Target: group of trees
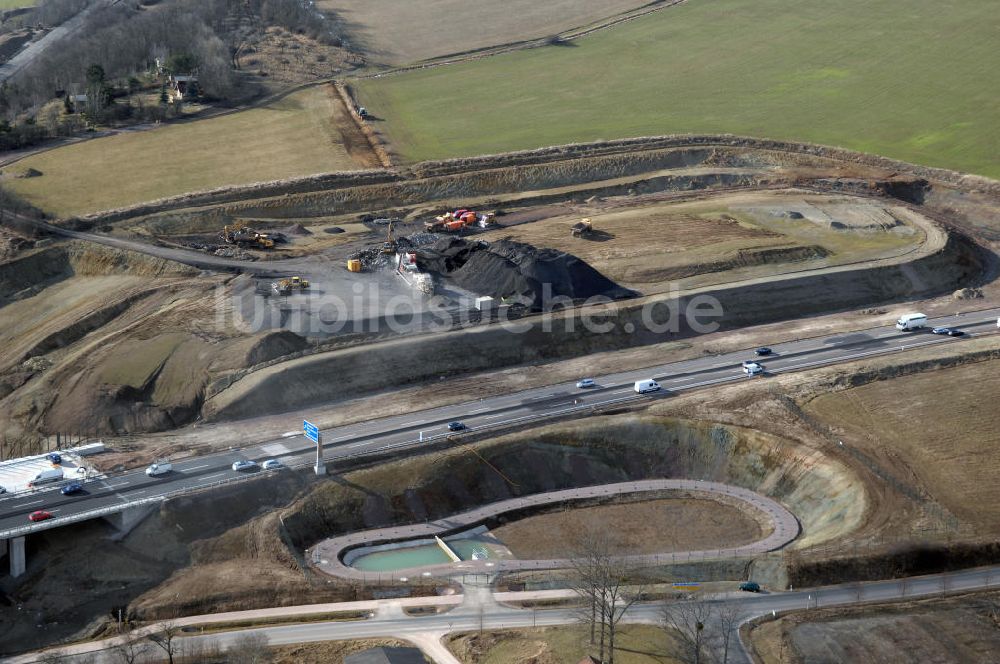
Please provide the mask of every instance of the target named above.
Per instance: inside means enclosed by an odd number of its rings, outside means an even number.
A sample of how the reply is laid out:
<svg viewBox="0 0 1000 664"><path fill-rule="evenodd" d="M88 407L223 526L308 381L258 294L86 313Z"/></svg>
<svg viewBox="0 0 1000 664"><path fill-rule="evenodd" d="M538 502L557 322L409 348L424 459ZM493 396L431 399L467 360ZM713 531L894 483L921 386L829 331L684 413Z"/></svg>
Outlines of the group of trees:
<svg viewBox="0 0 1000 664"><path fill-rule="evenodd" d="M620 625L628 610L648 593L650 582L647 572L619 554L623 548L604 531L585 533L575 548L570 579L571 587L585 601L579 617L589 628L589 642L596 652L595 657L603 664L614 664L616 644ZM660 625L665 632L671 656L687 664L727 664L742 614L740 605L735 602L711 602L688 600L670 600L663 603L660 613Z"/></svg>
<svg viewBox="0 0 1000 664"><path fill-rule="evenodd" d="M274 660L266 636L258 632L247 632L240 635L224 650L215 642L202 639L181 638L182 631L176 624L168 622L160 625L156 631L144 635L136 631L125 630L110 649L111 659L120 664L136 664L153 660L164 661L168 664L268 664ZM52 662L61 661L56 654Z"/></svg>
<svg viewBox="0 0 1000 664"><path fill-rule="evenodd" d="M168 3L152 0L102 4L89 13L82 28L56 45L40 53L23 72L0 87L0 116L8 120L6 131L0 127L0 149L18 148L62 131L51 131L37 123L40 110L52 101L58 91L88 95L88 113L96 120L123 119L138 112L140 120L161 119L164 109L142 108L110 102L129 94L132 81L148 84L156 72L156 63L184 57L191 71L196 70L200 92L209 98L232 99L241 94L241 81L234 67L235 55L273 24L328 42L338 42L336 23L320 14L308 0L172 0ZM42 0L29 20L51 26L60 24L88 4L87 0ZM103 74L99 81L93 75L95 65ZM63 130L77 130L76 123L70 122Z"/></svg>

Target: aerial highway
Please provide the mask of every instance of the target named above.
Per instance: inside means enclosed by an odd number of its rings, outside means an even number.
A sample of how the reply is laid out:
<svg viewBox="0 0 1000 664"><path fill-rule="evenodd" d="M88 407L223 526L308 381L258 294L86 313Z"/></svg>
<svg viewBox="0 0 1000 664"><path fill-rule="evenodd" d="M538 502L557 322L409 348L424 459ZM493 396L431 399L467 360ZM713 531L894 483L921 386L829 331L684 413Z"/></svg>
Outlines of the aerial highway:
<svg viewBox="0 0 1000 664"><path fill-rule="evenodd" d="M339 461L362 456L407 453L431 443L440 443L451 437L506 428L547 418L589 414L594 409L669 397L675 393L745 380L767 380L770 376L941 344L963 343L965 339L997 333L998 309L971 312L932 320L925 329L904 333L887 326L772 345L772 355L755 358L754 349L703 357L604 376L593 376L596 386L580 390L575 383L565 383L348 425L322 432L324 461L335 471ZM142 469L88 480L83 493L64 497L56 484L50 489L0 496L0 538L35 532L91 517L94 511L122 509L128 506L279 471L235 472L231 465L238 460L280 459L285 467L309 467L315 459L315 446L300 434L290 432L280 439L240 447L236 440L232 449L175 462L169 474L149 478ZM635 381L655 378L664 390L642 396L634 392ZM749 379L741 369L742 360L759 359L766 373ZM961 338L932 334L932 326L950 326L966 332ZM47 510L54 518L30 524L27 515L37 510ZM448 424L459 420L466 428L462 432L449 431Z"/></svg>

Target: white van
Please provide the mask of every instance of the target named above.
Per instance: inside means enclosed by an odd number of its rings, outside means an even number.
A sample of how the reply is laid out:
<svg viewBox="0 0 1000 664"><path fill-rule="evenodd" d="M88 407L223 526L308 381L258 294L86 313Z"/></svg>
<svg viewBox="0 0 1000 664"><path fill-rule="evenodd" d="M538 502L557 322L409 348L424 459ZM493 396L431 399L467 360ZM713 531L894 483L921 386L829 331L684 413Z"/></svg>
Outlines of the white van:
<svg viewBox="0 0 1000 664"><path fill-rule="evenodd" d="M146 469L145 473L149 476L156 476L168 473L172 470L172 466L170 462L161 461L152 464Z"/></svg>
<svg viewBox="0 0 1000 664"><path fill-rule="evenodd" d="M901 316L896 323L896 329L902 331L909 331L922 328L927 324L927 316L921 313L913 313Z"/></svg>
<svg viewBox="0 0 1000 664"><path fill-rule="evenodd" d="M636 381L634 385L634 391L640 394L658 391L662 388L656 381L652 379Z"/></svg>
<svg viewBox="0 0 1000 664"><path fill-rule="evenodd" d="M62 481L64 477L64 470L60 467L40 471L28 484L29 489L40 485Z"/></svg>
<svg viewBox="0 0 1000 664"><path fill-rule="evenodd" d="M762 375L764 371L763 366L758 363L754 362L744 362L743 366L743 370L745 374L749 377L757 375Z"/></svg>

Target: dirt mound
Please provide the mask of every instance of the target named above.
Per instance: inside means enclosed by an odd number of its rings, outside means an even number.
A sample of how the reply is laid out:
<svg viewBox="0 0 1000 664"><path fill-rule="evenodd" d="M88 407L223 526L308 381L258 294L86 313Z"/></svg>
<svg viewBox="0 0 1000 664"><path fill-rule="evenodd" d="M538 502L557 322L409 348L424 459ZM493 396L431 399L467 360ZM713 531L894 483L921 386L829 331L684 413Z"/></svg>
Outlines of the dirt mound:
<svg viewBox="0 0 1000 664"><path fill-rule="evenodd" d="M301 224L294 224L283 228L277 229L277 231L285 235L296 236L308 236L313 235L311 231Z"/></svg>
<svg viewBox="0 0 1000 664"><path fill-rule="evenodd" d="M447 238L417 252L417 262L421 269L448 277L461 287L473 292L500 299L516 301L534 309L541 309L555 297L568 298L575 301L600 296L614 300L637 296L635 292L617 285L578 257L557 250L540 248L508 240L491 243L466 241L458 238Z"/></svg>

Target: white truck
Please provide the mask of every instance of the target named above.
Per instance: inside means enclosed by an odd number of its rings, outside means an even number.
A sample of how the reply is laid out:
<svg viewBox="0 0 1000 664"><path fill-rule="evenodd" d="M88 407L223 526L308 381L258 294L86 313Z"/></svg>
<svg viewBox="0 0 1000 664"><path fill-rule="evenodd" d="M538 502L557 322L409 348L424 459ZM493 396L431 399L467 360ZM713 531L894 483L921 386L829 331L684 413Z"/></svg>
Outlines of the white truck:
<svg viewBox="0 0 1000 664"><path fill-rule="evenodd" d="M35 475L33 479L28 484L28 488L34 488L41 485L58 482L64 479L64 470L60 467L56 467L41 471Z"/></svg>
<svg viewBox="0 0 1000 664"><path fill-rule="evenodd" d="M639 394L650 392L660 391L661 387L655 380L651 379L636 381L634 385L634 391Z"/></svg>
<svg viewBox="0 0 1000 664"><path fill-rule="evenodd" d="M912 313L910 314L905 314L898 319L895 326L898 331L911 331L925 327L927 323L927 315L920 313Z"/></svg>
<svg viewBox="0 0 1000 664"><path fill-rule="evenodd" d="M169 473L172 469L171 463L166 461L160 461L150 465L145 472L148 477L157 476Z"/></svg>

